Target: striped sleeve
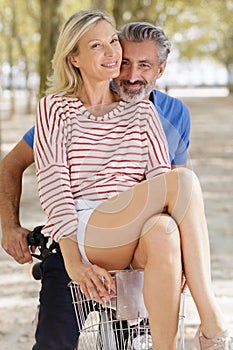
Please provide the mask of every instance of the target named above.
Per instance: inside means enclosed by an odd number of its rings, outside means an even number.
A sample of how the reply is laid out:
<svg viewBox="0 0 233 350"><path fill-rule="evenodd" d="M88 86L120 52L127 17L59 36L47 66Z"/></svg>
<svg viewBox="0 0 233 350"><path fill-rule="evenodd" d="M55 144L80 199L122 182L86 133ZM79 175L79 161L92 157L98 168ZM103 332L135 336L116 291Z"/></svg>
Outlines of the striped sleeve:
<svg viewBox="0 0 233 350"><path fill-rule="evenodd" d="M48 222L45 226L44 233L51 235L53 239L57 241L63 237L74 236L77 231L77 215L71 190L69 169L66 152L67 132L65 125L65 121L63 107L56 99L51 96L46 96L40 100L38 104L35 131L34 152L38 185L39 194L41 205L48 218Z"/></svg>
<svg viewBox="0 0 233 350"><path fill-rule="evenodd" d="M147 167L145 173L146 178L150 178L155 176L166 172L171 170L171 166L170 161L167 141L160 119L154 106L150 101L148 101L150 105L149 110L147 121L147 128L148 150L148 162Z"/></svg>

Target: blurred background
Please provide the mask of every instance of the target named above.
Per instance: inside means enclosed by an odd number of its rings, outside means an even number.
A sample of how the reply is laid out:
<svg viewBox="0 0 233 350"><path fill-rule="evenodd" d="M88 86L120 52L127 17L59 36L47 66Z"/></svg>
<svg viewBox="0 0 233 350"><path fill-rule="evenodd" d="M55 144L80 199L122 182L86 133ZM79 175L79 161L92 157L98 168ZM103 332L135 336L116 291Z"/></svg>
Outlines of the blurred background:
<svg viewBox="0 0 233 350"><path fill-rule="evenodd" d="M108 12L115 20L116 28L120 28L123 24L129 21L148 21L163 28L172 43L172 48L165 74L158 82L159 88L167 90L176 88L179 95L177 87L183 88L182 95L197 94L198 89L190 91L190 87L211 87L213 93L225 96L233 91L233 0L86 0L84 6L82 0L0 0L0 40L1 44L0 57L0 97L1 109L0 113L7 109L11 116L15 113L17 96L22 101L22 91L24 91L23 98L25 103L24 112L28 114L35 110L35 101L42 96L46 88L45 84L46 78L51 73L51 61L61 24L73 13L82 9L98 9ZM0 124L0 146L2 133ZM206 89L201 91L205 95Z"/></svg>
<svg viewBox="0 0 233 350"><path fill-rule="evenodd" d="M116 27L119 28L128 21L148 21L163 28L165 32L172 42L172 53L169 58L168 69L160 82L162 86L168 85L176 86L227 86L231 92L233 88L233 0L115 0L86 0L84 6L82 0L0 0L0 38L1 42L0 59L1 70L0 75L2 89L9 89L12 93L17 89L28 89L28 108L31 108L31 92L38 89L41 95L44 90L45 78L51 70L51 60L61 24L74 12L84 9L99 9L107 12L115 19ZM12 95L12 109L13 107L13 94Z"/></svg>

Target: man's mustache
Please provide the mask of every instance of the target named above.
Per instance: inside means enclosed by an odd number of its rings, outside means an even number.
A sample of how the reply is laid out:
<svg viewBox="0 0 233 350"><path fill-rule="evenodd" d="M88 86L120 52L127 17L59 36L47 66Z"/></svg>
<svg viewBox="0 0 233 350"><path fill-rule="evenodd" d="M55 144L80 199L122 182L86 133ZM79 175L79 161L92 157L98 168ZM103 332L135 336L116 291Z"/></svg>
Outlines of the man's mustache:
<svg viewBox="0 0 233 350"><path fill-rule="evenodd" d="M144 81L139 80L132 82L131 82L128 80L122 80L121 83L122 85L125 84L133 86L135 85L139 85L146 86L147 83Z"/></svg>

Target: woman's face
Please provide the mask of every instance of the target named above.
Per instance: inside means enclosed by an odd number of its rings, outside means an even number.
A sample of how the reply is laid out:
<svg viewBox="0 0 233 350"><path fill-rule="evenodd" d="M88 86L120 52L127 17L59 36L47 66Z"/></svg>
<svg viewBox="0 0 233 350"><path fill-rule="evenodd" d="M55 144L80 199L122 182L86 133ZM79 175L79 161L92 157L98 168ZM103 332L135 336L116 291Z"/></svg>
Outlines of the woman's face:
<svg viewBox="0 0 233 350"><path fill-rule="evenodd" d="M79 54L71 57L71 61L74 66L79 68L81 74L84 81L91 83L92 82L104 81L119 76L122 54L122 50L116 33L111 24L104 20L101 20L91 27L81 38L78 42Z"/></svg>

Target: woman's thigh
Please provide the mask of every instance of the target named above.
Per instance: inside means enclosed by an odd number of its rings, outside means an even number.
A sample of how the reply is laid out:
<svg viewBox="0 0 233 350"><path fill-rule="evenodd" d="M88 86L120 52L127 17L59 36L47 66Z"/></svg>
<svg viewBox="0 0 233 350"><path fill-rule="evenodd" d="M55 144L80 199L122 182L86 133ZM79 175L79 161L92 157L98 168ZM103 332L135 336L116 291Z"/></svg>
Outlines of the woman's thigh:
<svg viewBox="0 0 233 350"><path fill-rule="evenodd" d="M131 189L121 193L99 205L94 211L91 216L86 227L85 240L85 251L87 256L91 263L94 263L107 269L121 269L130 264L133 259L135 250L143 233L143 227L146 221L151 217L164 211L164 207L166 204L166 180L164 176L157 176L157 177L143 182L135 186Z"/></svg>
<svg viewBox="0 0 233 350"><path fill-rule="evenodd" d="M133 258L135 250L139 242L135 241L128 244L119 247L109 248L96 248L88 246L85 246L85 251L88 258L91 263L103 267L108 270L119 270L124 269L129 266Z"/></svg>
<svg viewBox="0 0 233 350"><path fill-rule="evenodd" d="M95 209L90 218L86 227L85 240L86 252L88 247L97 249L110 248L117 251L124 246L131 247L131 242L137 242L140 237L144 223L151 217L164 211L164 207L166 204L166 181L165 176L157 176L157 177L143 182L135 186L131 189L121 193L99 205L97 209Z"/></svg>
<svg viewBox="0 0 233 350"><path fill-rule="evenodd" d="M162 262L164 257L170 259L175 255L180 255L180 235L179 230L174 220L168 214L159 214L151 217L146 221L140 233L139 239L128 244L113 248L100 248L86 247L86 252L91 262L104 267L109 270L116 269L123 269L130 264L135 268L144 268L148 260L152 255L155 262L157 259L157 265L160 266L160 262ZM180 256L177 261L178 262L182 261L181 260Z"/></svg>

